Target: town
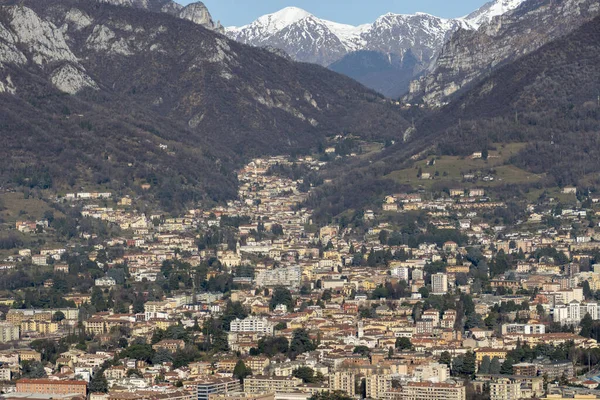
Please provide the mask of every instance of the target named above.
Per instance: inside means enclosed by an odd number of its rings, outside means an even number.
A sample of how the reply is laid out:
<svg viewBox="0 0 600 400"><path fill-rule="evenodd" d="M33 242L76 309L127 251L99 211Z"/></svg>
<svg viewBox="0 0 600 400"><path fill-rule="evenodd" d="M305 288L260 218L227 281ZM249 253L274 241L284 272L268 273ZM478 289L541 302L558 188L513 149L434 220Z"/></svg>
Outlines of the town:
<svg viewBox="0 0 600 400"><path fill-rule="evenodd" d="M594 399L599 397L600 329L600 198L568 186L561 191L562 200L545 194L516 212L513 205L489 197L484 188L454 187L438 192L389 193L377 208L353 211L327 224L319 224L306 204L313 190L308 177L326 166L326 162L308 156L297 158L278 156L253 160L238 172L238 200L206 209L192 209L180 218L137 208L136 198L105 192L67 193L52 200L65 210L72 210L85 222L75 226L49 212L41 219L16 221L14 231L34 237L58 231L66 241L14 249L0 262L2 319L0 323L0 382L6 399L175 400L324 400L361 398L395 400L509 400L527 398L562 399Z"/></svg>

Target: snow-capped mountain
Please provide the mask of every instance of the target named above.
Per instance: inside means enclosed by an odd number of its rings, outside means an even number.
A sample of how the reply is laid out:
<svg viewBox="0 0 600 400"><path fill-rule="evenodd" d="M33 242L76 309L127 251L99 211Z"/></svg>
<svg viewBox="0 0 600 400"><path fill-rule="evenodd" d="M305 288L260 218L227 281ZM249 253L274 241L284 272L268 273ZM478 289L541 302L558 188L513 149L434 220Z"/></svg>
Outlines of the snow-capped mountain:
<svg viewBox="0 0 600 400"><path fill-rule="evenodd" d="M358 81L380 91L385 82L371 83L375 80L372 65L381 65L382 57L377 52L391 60L403 57L409 50L418 63L408 72L405 68L399 81L406 82L406 74L410 73L409 79L423 72L435 59L443 46L454 32L460 29L475 30L495 17L517 7L526 0L495 0L486 4L476 11L462 18L446 19L423 13L408 15L388 13L378 18L372 23L358 26L342 24L322 19L302 9L295 7L288 7L272 14L264 15L246 26L225 28L226 35L237 41L254 46L274 48L285 51L293 60L320 64L327 67L335 63L345 65L344 69L370 71L368 79ZM395 90L383 93L389 96L397 96L399 91L409 90L407 85L392 85ZM381 74L382 80L389 81L390 73ZM357 62L366 63L361 66L353 67L349 64ZM353 57L353 52L362 51L360 57ZM370 56L375 57L370 61L366 61ZM392 63L385 68L393 67Z"/></svg>
<svg viewBox="0 0 600 400"><path fill-rule="evenodd" d="M487 3L477 10L462 19L473 27L477 28L482 25L491 21L495 17L503 15L519 7L526 0L494 0Z"/></svg>
<svg viewBox="0 0 600 400"><path fill-rule="evenodd" d="M476 11L463 18L446 19L423 13L417 13L413 15L394 14L390 13L382 16L372 23L358 26L347 25L321 19L302 9L295 7L288 7L272 14L264 15L246 26L226 28L226 34L237 41L256 46L271 46L285 51L297 61L318 63L327 66L339 60L349 53L360 50L378 51L401 56L410 49L423 65L428 64L452 33L460 28L467 29L476 29L496 16L501 15L519 6L524 0L495 0L486 4Z"/></svg>
<svg viewBox="0 0 600 400"><path fill-rule="evenodd" d="M262 16L247 26L226 28L226 34L231 38L243 43L261 47L270 46L283 50L297 61L316 63L326 66L341 58L348 53L360 49L362 45L360 36L365 27L356 27L349 25L340 24L318 18L304 10L294 7L287 7L275 13Z"/></svg>

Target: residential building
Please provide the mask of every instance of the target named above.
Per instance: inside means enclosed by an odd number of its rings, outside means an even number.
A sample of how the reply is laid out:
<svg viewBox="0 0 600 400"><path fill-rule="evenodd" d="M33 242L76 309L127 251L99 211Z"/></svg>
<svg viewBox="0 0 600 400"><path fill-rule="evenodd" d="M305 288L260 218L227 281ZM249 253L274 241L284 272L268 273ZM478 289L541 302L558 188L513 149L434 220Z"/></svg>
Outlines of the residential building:
<svg viewBox="0 0 600 400"><path fill-rule="evenodd" d="M13 341L19 340L20 336L20 327L12 324L8 322L0 322L0 343L5 343Z"/></svg>
<svg viewBox="0 0 600 400"><path fill-rule="evenodd" d="M31 393L51 395L70 394L76 394L86 396L87 394L87 382L76 380L65 380L65 381L45 379L21 379L16 382L16 391L19 393Z"/></svg>

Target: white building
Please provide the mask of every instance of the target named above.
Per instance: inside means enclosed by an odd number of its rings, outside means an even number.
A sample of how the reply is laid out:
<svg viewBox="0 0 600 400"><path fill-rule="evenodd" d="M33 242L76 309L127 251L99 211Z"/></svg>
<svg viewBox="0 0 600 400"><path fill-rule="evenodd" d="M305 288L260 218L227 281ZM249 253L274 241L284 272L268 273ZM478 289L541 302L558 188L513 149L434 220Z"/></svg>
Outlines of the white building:
<svg viewBox="0 0 600 400"><path fill-rule="evenodd" d="M593 320L600 320L600 317L598 303L580 303L579 301L573 300L568 305L560 304L556 305L552 310L553 320L562 324L568 324L575 325L579 324L585 315L589 314Z"/></svg>
<svg viewBox="0 0 600 400"><path fill-rule="evenodd" d="M233 320L230 325L230 332L254 332L263 333L269 335L273 335L274 331L274 324L270 322L267 318L261 317L251 316L242 320L238 319Z"/></svg>
<svg viewBox="0 0 600 400"><path fill-rule="evenodd" d="M432 294L437 295L442 295L448 293L448 279L446 274L442 273L438 273L431 276Z"/></svg>
<svg viewBox="0 0 600 400"><path fill-rule="evenodd" d="M525 334L529 335L530 334L545 334L545 325L541 324L519 324L516 323L512 324L502 324L502 335L509 334Z"/></svg>
<svg viewBox="0 0 600 400"><path fill-rule="evenodd" d="M116 282L114 278L105 276L107 277L102 277L95 280L95 286L104 287L111 287L116 285Z"/></svg>
<svg viewBox="0 0 600 400"><path fill-rule="evenodd" d="M302 273L300 267L296 266L290 266L292 267L279 268L272 270L267 270L258 272L255 277L255 283L257 287L277 286L294 287L298 287L301 281L301 277Z"/></svg>

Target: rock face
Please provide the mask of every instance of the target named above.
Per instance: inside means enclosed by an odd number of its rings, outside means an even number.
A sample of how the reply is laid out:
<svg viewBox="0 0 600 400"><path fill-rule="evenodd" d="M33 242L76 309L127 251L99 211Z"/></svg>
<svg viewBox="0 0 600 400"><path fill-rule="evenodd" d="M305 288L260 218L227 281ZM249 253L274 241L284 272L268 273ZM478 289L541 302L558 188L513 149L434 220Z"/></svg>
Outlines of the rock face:
<svg viewBox="0 0 600 400"><path fill-rule="evenodd" d="M97 90L99 89L96 83L86 74L82 71L69 64L65 64L65 65L55 70L51 76L51 81L54 86L63 92L74 95L87 88Z"/></svg>
<svg viewBox="0 0 600 400"><path fill-rule="evenodd" d="M470 84L477 81L494 69L538 49L545 44L574 30L600 13L600 7L597 1L591 0L529 0L509 13L494 18L475 31L458 30L444 46L428 75L411 83L409 93L404 100L408 102L423 102L432 107L439 107L447 102L448 98Z"/></svg>
<svg viewBox="0 0 600 400"><path fill-rule="evenodd" d="M182 19L188 20L202 26L220 33L224 33L224 29L219 22L215 23L206 6L200 1L192 3L184 7L172 0L96 0L114 5L130 7L144 9L149 11L166 13Z"/></svg>
<svg viewBox="0 0 600 400"><path fill-rule="evenodd" d="M367 140L392 140L408 126L398 107L351 79L316 65L292 62L267 50L243 45L202 26L162 13L83 0L23 0L20 5L0 6L0 136L0 186L9 180L2 179L21 168L46 164L53 178L71 186L82 181L112 184L117 188L142 179L165 185L160 198L168 202L179 194L186 201L194 201L209 193L215 200L235 195L236 176L233 171L243 157L299 151L306 152L318 146L328 136L343 131L355 133ZM202 19L209 16L202 12L191 15Z"/></svg>
<svg viewBox="0 0 600 400"><path fill-rule="evenodd" d="M224 34L224 29L220 23L215 23L212 18L212 17L207 8L202 2L195 2L197 3L192 3L180 10L178 14L179 18L185 19L193 22L197 24L219 32Z"/></svg>

